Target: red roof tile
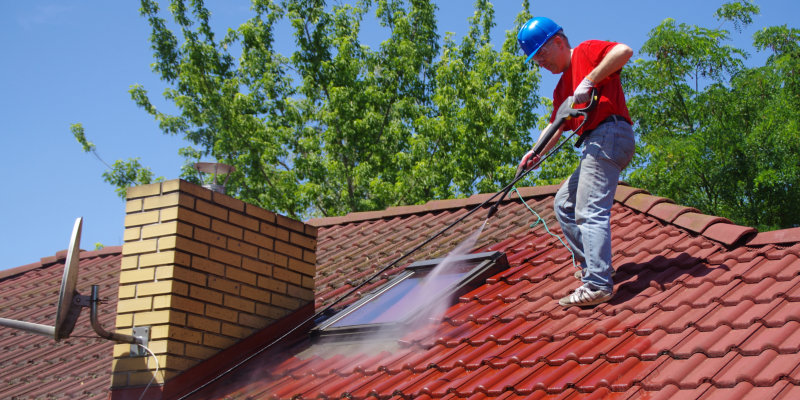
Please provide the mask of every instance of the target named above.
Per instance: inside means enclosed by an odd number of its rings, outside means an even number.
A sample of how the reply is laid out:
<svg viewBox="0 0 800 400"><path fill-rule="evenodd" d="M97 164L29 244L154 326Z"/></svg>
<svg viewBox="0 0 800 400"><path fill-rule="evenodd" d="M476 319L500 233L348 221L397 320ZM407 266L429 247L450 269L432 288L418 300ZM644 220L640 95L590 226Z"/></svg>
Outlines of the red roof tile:
<svg viewBox="0 0 800 400"><path fill-rule="evenodd" d="M3 355L0 359L2 398L41 398L57 394L68 398L104 399L108 397L111 376L112 342L98 338L90 326L88 310L83 310L70 337L57 342L50 338L31 334L0 326L0 347ZM53 325L55 321L57 295L60 289L66 254L66 250L35 263L5 271L0 276L0 317L48 325ZM116 320L116 303L118 292L118 278L121 256L121 247L115 246L96 251L82 252L80 256L79 275L77 290L88 296L91 285L99 285L100 296L109 300L99 306L99 321L106 330L113 331Z"/></svg>
<svg viewBox="0 0 800 400"><path fill-rule="evenodd" d="M487 223L474 251L497 250L505 252L511 266L455 301L441 321L409 333L386 346L357 348L304 339L288 348L269 349L193 397L312 398L318 397L475 399L488 398L594 398L598 399L795 398L800 396L800 233L799 229L761 233L648 194L642 190L622 185L617 192L612 218L616 294L612 302L590 309L558 307L556 300L576 287L570 254L558 240L549 235L514 195L502 204L496 216ZM490 197L484 193L470 198L313 220L319 231L317 254L317 308L326 305ZM96 339L76 338L88 324L83 314L74 337L54 345L51 340L0 328L4 396L35 396L49 391L85 398L105 398L110 381L111 343ZM53 318L53 304L65 256L57 256L0 274L1 316L46 324ZM108 330L113 327L120 248L82 253L79 289L84 292L90 283L101 283L101 295L110 299L101 312ZM485 210L476 212L366 287L375 287L413 262L443 256L484 223ZM554 233L561 234L552 212L552 198L558 186L520 189L527 202L544 218ZM191 376L192 370L176 378L182 385L201 384ZM249 350L236 346L237 358L266 344L262 339ZM339 307L356 300L355 296L340 303ZM207 362L205 374L214 367Z"/></svg>
<svg viewBox="0 0 800 400"><path fill-rule="evenodd" d="M215 392L260 398L372 397L385 398L640 398L740 398L744 396L774 397L800 393L800 347L797 333L800 324L800 237L775 233L765 236L721 218L706 215L628 186L620 186L612 213L616 297L611 302L592 309L558 307L556 300L578 286L568 251L540 225L530 227L537 220L516 198L505 202L485 228L473 251L498 250L506 253L510 267L458 299L432 331L421 329L395 341L395 349L354 351L309 340L288 351L275 367L274 354L259 356L233 376L250 376L247 385L218 383ZM319 228L318 257L318 307L329 304L334 298L457 219L487 198L484 194L452 202L443 201L314 221ZM413 261L443 256L484 223L485 212L480 210L385 274L392 275ZM551 212L555 186L523 193L530 205L547 221L554 234L561 232Z"/></svg>

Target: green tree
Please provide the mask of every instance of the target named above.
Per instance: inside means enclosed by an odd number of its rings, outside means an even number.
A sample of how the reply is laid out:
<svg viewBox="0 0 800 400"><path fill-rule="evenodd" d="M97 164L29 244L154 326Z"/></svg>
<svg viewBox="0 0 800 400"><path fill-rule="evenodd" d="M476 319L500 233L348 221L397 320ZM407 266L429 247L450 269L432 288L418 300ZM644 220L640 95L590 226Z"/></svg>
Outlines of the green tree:
<svg viewBox="0 0 800 400"><path fill-rule="evenodd" d="M774 50L765 67L745 68L747 55L744 51L725 44L731 33L722 29L710 29L684 24L668 19L652 30L640 53L647 57L639 60L624 73L625 84L630 91L629 106L640 138L638 152L630 178L631 183L686 205L696 207L708 213L727 217L740 224L766 229L795 226L800 222L796 200L800 190L797 133L797 53L798 35L796 30L783 27L765 29L756 35L756 48ZM758 8L748 1L727 3L717 11L717 17L734 24L737 29L750 23Z"/></svg>
<svg viewBox="0 0 800 400"><path fill-rule="evenodd" d="M479 191L494 191L512 178L519 157L531 144L530 130L537 124L539 70L525 65L517 47L513 28L508 32L501 50L490 45L490 29L495 26L492 4L486 0L477 0L467 35L457 45L449 33L442 41L437 31L434 2L429 0L365 0L327 6L324 0L253 0L253 17L218 40L209 25L209 12L201 1L171 0L168 8L173 20L167 21L156 0L141 0L141 13L149 21L154 55L153 71L169 86L163 96L178 109L174 115L157 110L144 86L134 85L129 92L136 103L155 118L164 134L183 135L193 146L182 150L188 164L208 156L236 167L228 186L229 194L263 207L296 217L327 216L467 195ZM274 27L282 21L288 21L294 29L295 50L286 56L274 49ZM388 36L375 49L363 44L361 25L366 18L374 18ZM516 20L520 23L529 17L527 0ZM189 166L184 168L182 178L197 179Z"/></svg>

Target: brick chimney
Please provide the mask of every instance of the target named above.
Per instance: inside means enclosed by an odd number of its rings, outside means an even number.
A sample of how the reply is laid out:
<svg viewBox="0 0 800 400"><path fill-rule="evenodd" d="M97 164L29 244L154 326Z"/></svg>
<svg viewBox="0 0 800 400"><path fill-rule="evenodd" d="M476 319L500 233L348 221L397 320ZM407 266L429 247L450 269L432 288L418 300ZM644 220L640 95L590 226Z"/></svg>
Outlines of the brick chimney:
<svg viewBox="0 0 800 400"><path fill-rule="evenodd" d="M158 358L161 370L155 375L157 384L163 384L186 370L313 301L315 266L316 228L181 180L173 180L128 189L116 328L119 333L131 334L133 327L150 327L149 346ZM112 389L146 385L155 374L156 366L151 356L131 356L131 345L118 344L114 348Z"/></svg>

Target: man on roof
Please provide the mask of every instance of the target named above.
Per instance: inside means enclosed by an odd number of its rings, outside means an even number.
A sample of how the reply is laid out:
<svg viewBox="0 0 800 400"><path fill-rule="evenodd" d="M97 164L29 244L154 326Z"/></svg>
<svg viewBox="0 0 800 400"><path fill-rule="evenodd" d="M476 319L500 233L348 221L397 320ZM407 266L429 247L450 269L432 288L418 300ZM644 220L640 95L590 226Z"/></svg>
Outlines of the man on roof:
<svg viewBox="0 0 800 400"><path fill-rule="evenodd" d="M518 32L517 39L527 57L526 62L533 61L542 68L561 76L553 93L553 112L550 118L551 123L555 121L556 112L564 101L570 100L576 105L590 102L594 89L598 96L596 105L581 126L583 118L574 118L565 122L539 154L545 154L557 144L564 130L576 130L583 140L583 149L579 165L557 192L554 202L554 210L568 243L581 267L574 275L584 284L558 302L563 306L591 306L609 301L614 296L611 259L610 213L620 174L632 159L635 148L634 134L620 79L620 71L634 53L629 46L615 42L588 40L572 48L561 26L547 17L534 17L525 23ZM538 155L528 152L520 163L519 170L533 169L539 162Z"/></svg>

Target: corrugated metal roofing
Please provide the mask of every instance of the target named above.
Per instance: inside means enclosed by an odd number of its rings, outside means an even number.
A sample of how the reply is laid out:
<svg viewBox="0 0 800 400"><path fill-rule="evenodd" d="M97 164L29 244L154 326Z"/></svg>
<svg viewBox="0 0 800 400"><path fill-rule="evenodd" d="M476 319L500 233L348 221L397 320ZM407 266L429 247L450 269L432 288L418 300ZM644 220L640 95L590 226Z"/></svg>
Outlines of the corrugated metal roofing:
<svg viewBox="0 0 800 400"><path fill-rule="evenodd" d="M62 397L66 398L107 399L111 376L113 343L97 337L90 325L88 310L83 310L70 337L57 342L50 338L0 326L0 397L10 399ZM66 255L65 249L54 256L44 258L39 262L0 272L0 317L54 326L57 302ZM82 252L80 256L79 277L76 288L81 294L88 295L92 285L99 285L99 295L108 301L99 305L98 311L100 324L107 330L113 331L115 324L121 249L120 245L96 251Z"/></svg>
<svg viewBox="0 0 800 400"><path fill-rule="evenodd" d="M752 228L737 226L724 219L705 215L634 188L620 186L612 213L616 297L609 303L590 309L560 307L556 301L578 286L569 252L540 225L529 227L536 219L517 201L506 203L488 224L474 251L500 250L506 253L511 267L459 299L445 314L444 320L403 336L395 347L358 349L352 345L334 345L306 340L290 349L267 351L197 396L221 398L493 398L707 398L797 398L800 388L800 235L757 234ZM415 209L410 207L311 221L320 227L318 245L317 306L322 307L486 199L483 194L454 204L439 202ZM403 263L443 256L482 224L486 213L481 210ZM547 221L554 232L561 233L552 214L552 199L556 186L522 191L528 202ZM769 243L766 239L779 236L782 243ZM368 284L362 293L383 283ZM387 277L403 267L387 272Z"/></svg>

